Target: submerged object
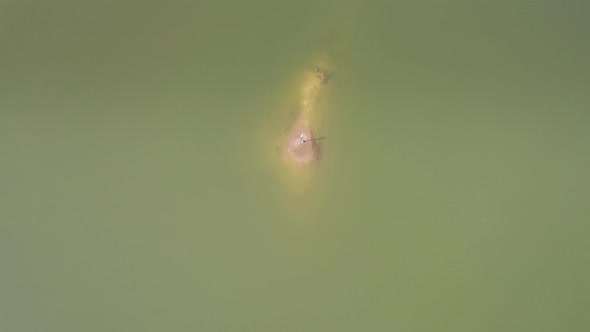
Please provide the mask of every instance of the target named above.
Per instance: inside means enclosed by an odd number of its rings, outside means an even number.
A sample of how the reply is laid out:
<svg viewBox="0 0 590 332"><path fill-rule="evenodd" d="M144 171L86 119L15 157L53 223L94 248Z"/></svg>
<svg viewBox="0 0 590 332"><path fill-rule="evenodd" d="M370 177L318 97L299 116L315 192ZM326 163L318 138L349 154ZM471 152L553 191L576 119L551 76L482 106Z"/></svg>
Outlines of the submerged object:
<svg viewBox="0 0 590 332"><path fill-rule="evenodd" d="M268 127L278 129L274 134L261 132L259 136L260 142L267 142L269 136L277 138L272 140L274 151L269 161L272 165L276 166L276 174L286 191L294 201L301 202L312 197L320 191L316 191L312 196L311 189L319 173L325 168L319 167L318 161L324 157L322 149L327 129L324 123L326 110L320 102L320 93L326 89L326 85L330 78L322 68L327 68L332 73L332 67L329 61L320 59L322 67L312 67L298 73L297 81L295 85L297 89L293 102L289 101L279 108L284 109L289 109L288 113L284 111L284 117ZM309 211L310 202L306 202L306 210L297 203L297 211ZM261 146L271 147L263 143Z"/></svg>
<svg viewBox="0 0 590 332"><path fill-rule="evenodd" d="M299 107L300 107L297 117L293 124L288 131L288 135L282 145L282 149L288 162L294 166L308 164L315 160L319 159L320 151L320 147L314 134L312 128L313 119L318 116L314 114L319 92L322 86L327 83L327 74L318 68L310 74L304 83Z"/></svg>
<svg viewBox="0 0 590 332"><path fill-rule="evenodd" d="M286 143L286 150L288 154L295 162L305 164L317 159L319 154L319 146L314 139L313 133L308 128L302 127L304 128L298 128L294 130L294 134L290 137L288 139ZM300 131L299 135L296 134Z"/></svg>

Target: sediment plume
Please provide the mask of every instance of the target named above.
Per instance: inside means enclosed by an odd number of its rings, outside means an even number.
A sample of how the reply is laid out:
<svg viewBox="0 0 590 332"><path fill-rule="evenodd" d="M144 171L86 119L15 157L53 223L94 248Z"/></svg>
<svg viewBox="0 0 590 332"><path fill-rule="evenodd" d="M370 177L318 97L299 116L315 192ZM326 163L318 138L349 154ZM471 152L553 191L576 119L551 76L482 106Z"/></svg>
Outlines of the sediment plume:
<svg viewBox="0 0 590 332"><path fill-rule="evenodd" d="M314 132L312 128L313 120L315 116L317 101L319 94L323 87L327 82L327 75L322 69L318 68L310 73L304 82L300 99L299 112L293 124L288 130L288 134L282 145L285 161L293 166L302 166L307 165L318 159L320 154L320 147Z"/></svg>

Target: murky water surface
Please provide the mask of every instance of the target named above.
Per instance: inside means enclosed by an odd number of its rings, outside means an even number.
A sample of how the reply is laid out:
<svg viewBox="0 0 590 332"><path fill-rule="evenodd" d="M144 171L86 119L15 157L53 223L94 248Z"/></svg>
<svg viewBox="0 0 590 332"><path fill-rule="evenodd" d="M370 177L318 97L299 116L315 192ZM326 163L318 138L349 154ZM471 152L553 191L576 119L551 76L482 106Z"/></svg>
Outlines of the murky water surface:
<svg viewBox="0 0 590 332"><path fill-rule="evenodd" d="M588 331L590 226L589 221L590 174L589 6L581 3L472 4L458 1L434 5L394 5L387 2L269 2L265 1L133 2L0 1L0 245L0 331ZM285 153L285 144L295 144L300 131L317 138L318 160L301 166ZM317 68L326 72L328 81L306 96ZM295 150L305 157L311 150Z"/></svg>

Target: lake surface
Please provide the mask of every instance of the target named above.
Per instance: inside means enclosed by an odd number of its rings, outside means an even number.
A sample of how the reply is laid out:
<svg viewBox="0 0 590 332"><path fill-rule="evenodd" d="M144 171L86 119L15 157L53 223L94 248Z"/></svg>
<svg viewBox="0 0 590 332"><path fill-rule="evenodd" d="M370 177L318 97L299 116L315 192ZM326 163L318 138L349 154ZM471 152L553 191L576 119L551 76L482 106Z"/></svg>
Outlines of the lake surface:
<svg viewBox="0 0 590 332"><path fill-rule="evenodd" d="M590 298L590 129L590 5L583 3L518 2L488 5L458 1L426 5L395 5L388 2L334 1L252 1L146 2L0 1L0 297L0 331L588 331ZM279 162L276 148L297 109L304 75L321 65L329 68L329 81L317 100L317 131L321 137L322 159L295 174Z"/></svg>

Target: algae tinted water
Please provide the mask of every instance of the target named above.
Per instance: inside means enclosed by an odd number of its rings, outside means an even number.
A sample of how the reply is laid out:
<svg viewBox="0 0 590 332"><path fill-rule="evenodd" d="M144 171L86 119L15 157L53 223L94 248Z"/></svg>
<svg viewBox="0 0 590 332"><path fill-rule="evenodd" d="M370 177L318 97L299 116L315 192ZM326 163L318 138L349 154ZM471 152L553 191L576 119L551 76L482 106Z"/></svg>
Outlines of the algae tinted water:
<svg viewBox="0 0 590 332"><path fill-rule="evenodd" d="M0 310L0 329L8 331L271 331L586 331L590 326L585 310L590 303L588 241L589 153L589 7L583 3L474 5L463 2L424 6L404 6L373 2L294 2L287 4L267 2L133 3L26 2L2 1L0 7L0 257L2 262ZM301 178L289 178L276 160L275 145L296 112L303 74L317 65L318 59L329 59L333 75L316 105L321 114L322 158L312 170L306 191L292 190Z"/></svg>

